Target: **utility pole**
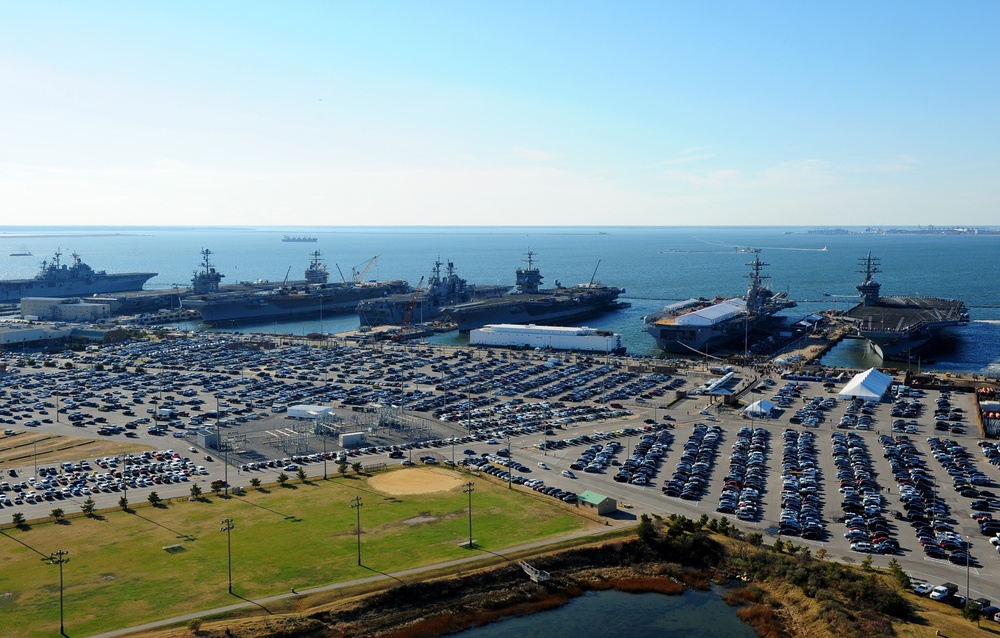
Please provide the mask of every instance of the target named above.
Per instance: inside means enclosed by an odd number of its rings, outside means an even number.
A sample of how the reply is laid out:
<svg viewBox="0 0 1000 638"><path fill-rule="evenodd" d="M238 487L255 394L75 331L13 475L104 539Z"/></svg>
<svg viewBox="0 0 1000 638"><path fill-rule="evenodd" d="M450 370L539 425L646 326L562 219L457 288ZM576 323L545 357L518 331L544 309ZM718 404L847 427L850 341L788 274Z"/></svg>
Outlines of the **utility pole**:
<svg viewBox="0 0 1000 638"><path fill-rule="evenodd" d="M232 595L232 566L231 543L231 532L235 527L233 519L226 518L221 523L220 531L225 531L227 534L227 546L228 568L228 592Z"/></svg>
<svg viewBox="0 0 1000 638"><path fill-rule="evenodd" d="M357 515L357 563L360 567L362 565L361 556L361 538L360 515L360 509L363 505L361 496L356 496L351 502L350 508L356 509Z"/></svg>
<svg viewBox="0 0 1000 638"><path fill-rule="evenodd" d="M464 485L463 493L469 494L469 540L467 548L471 550L473 547L472 515L472 494L474 490L474 483L471 481Z"/></svg>
<svg viewBox="0 0 1000 638"><path fill-rule="evenodd" d="M69 551L59 550L49 555L48 560L48 564L59 566L59 575L60 581L59 585L60 597L60 634L66 636L64 628L64 591L63 564L69 561L66 557Z"/></svg>
<svg viewBox="0 0 1000 638"><path fill-rule="evenodd" d="M508 463L508 488L512 490L512 477L513 467L512 469L513 461L512 452L509 432L506 436L506 438L508 457L507 455Z"/></svg>

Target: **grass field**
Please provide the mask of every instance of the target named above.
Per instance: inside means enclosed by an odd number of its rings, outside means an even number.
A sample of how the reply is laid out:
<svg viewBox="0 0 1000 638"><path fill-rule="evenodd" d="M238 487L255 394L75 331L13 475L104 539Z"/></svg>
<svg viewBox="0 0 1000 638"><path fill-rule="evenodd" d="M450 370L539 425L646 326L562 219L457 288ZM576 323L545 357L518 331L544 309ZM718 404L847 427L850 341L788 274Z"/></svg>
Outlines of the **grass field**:
<svg viewBox="0 0 1000 638"><path fill-rule="evenodd" d="M101 512L99 518L75 518L62 524L37 524L26 530L6 529L0 537L0 626L5 637L47 637L59 634L59 567L44 562L48 555L60 549L70 552L64 570L66 634L82 636L241 601L227 592L227 534L219 529L222 519L232 518L233 594L252 599L338 582L469 556L461 544L469 539L468 497L459 486L443 492L394 496L372 489L367 477L339 477L283 487L273 486L232 498L209 496L203 501L178 500L163 507L139 507L132 514L116 510ZM488 551L581 529L589 522L551 499L541 499L483 479L473 479L473 533L477 544ZM357 566L357 512L349 506L354 497L361 496L362 566ZM166 551L162 547L181 544L181 551ZM422 467L395 471L422 472Z"/></svg>

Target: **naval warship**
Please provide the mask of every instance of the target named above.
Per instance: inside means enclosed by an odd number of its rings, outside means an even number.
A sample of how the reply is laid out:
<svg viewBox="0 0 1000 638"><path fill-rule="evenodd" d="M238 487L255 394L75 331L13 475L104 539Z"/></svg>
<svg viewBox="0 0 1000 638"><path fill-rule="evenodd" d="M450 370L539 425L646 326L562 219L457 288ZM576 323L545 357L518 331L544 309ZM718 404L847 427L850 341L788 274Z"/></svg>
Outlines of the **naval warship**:
<svg viewBox="0 0 1000 638"><path fill-rule="evenodd" d="M77 253L71 253L72 261L69 265L60 262L62 254L58 249L51 261L42 261L39 273L33 279L24 279L0 281L0 303L18 303L22 297L82 297L110 293L141 290L147 281L158 274L149 272L119 273L108 273L102 270L96 271L81 260Z"/></svg>
<svg viewBox="0 0 1000 638"><path fill-rule="evenodd" d="M769 265L760 261L760 249L753 249L755 259L747 264L752 269L747 276L749 283L746 294L741 297L708 299L704 298L691 299L669 305L657 312L643 318L646 330L656 341L658 347L668 352L687 354L705 354L707 350L716 349L742 339L745 348L750 335L766 331L780 320L774 316L778 311L797 305L783 293L775 293L765 283L770 277L762 273L762 269Z"/></svg>
<svg viewBox="0 0 1000 638"><path fill-rule="evenodd" d="M201 270L195 272L192 279L191 294L182 300L183 307L199 312L203 322L211 324L279 320L305 316L353 312L360 300L408 291L409 287L405 281L369 282L361 280L363 273L352 274L352 281L340 283L328 283L329 274L321 259L321 252L314 251L303 281L287 282L277 285L262 281L241 284L225 290L219 284L224 275L217 272L209 259L212 251L202 250L204 259Z"/></svg>
<svg viewBox="0 0 1000 638"><path fill-rule="evenodd" d="M906 359L912 357L912 352L930 342L941 329L956 326L966 326L969 321L969 313L963 301L930 297L881 297L880 284L875 279L875 275L880 272L880 260L871 256L870 251L867 256L859 260L860 269L856 272L864 274L864 281L857 287L862 301L845 313L845 318L852 322L855 333L867 340L871 349L884 359Z"/></svg>
<svg viewBox="0 0 1000 638"><path fill-rule="evenodd" d="M590 282L569 287L562 286L557 279L555 288L547 289L540 288L543 277L534 263L535 253L530 251L526 254L527 268L517 268L515 290L506 295L492 299L475 300L442 308L442 314L456 324L459 331L465 332L491 324L522 324L557 325L625 307L629 304L617 301L618 297L625 293L624 289L604 285L594 280L593 275Z"/></svg>
<svg viewBox="0 0 1000 638"><path fill-rule="evenodd" d="M412 294L399 294L363 300L356 306L361 326L400 325L408 323L424 323L439 319L442 315L442 307L468 302L474 299L486 299L499 297L509 290L510 286L468 284L466 279L461 278L456 274L453 262L448 261L445 265L439 260L435 262L426 288L418 290ZM443 275L441 270L442 265L447 266Z"/></svg>

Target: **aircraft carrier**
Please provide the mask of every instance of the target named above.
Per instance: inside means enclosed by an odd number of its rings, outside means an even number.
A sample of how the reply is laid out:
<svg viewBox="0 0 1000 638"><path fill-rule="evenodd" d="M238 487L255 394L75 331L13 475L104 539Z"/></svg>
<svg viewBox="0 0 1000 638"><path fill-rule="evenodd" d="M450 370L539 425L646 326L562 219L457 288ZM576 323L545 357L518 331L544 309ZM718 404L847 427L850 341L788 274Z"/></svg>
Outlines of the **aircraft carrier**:
<svg viewBox="0 0 1000 638"><path fill-rule="evenodd" d="M750 282L745 296L731 298L691 299L666 306L658 312L644 317L647 332L656 340L657 346L667 352L685 354L710 354L708 350L713 350L737 341L743 341L746 346L750 336L763 332L773 331L773 325L780 322L774 315L780 310L795 306L795 302L787 298L786 293L775 293L765 285L768 275L762 274L762 268L768 265L760 261L760 249L753 249L755 259L747 264L752 270L747 276Z"/></svg>
<svg viewBox="0 0 1000 638"><path fill-rule="evenodd" d="M625 293L624 289L604 285L594 280L593 275L590 282L569 287L562 286L557 279L555 288L549 289L540 288L543 277L534 263L535 253L529 251L526 256L528 268L518 268L516 272L516 288L514 292L494 299L478 300L442 308L442 314L456 324L459 331L465 332L491 324L526 324L555 325L588 317L625 307L629 304L616 301L619 296Z"/></svg>
<svg viewBox="0 0 1000 638"><path fill-rule="evenodd" d="M870 251L867 256L859 260L859 273L864 274L864 281L856 287L863 301L845 313L845 318L852 322L857 335L866 339L872 349L884 359L910 359L914 351L930 342L940 330L950 327L968 325L969 313L963 301L931 297L881 297L880 292L881 284L875 281L875 275L880 272L880 260L871 256Z"/></svg>

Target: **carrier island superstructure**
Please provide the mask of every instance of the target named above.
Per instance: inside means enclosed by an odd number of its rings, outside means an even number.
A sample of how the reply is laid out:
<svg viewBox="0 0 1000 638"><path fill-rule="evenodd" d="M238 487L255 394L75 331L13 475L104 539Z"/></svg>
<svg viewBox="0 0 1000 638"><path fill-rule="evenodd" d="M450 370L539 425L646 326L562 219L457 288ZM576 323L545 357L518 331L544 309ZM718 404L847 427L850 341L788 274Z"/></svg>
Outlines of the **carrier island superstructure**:
<svg viewBox="0 0 1000 638"><path fill-rule="evenodd" d="M669 305L657 312L643 318L647 332L655 339L658 347L668 352L686 354L711 354L707 352L740 341L746 347L749 337L769 328L769 324L778 322L774 315L780 310L795 306L795 302L787 298L786 293L775 293L764 284L770 277L762 273L762 269L769 265L760 261L760 249L754 249L754 260L746 265L751 267L747 292L743 297L704 299L691 299Z"/></svg>

